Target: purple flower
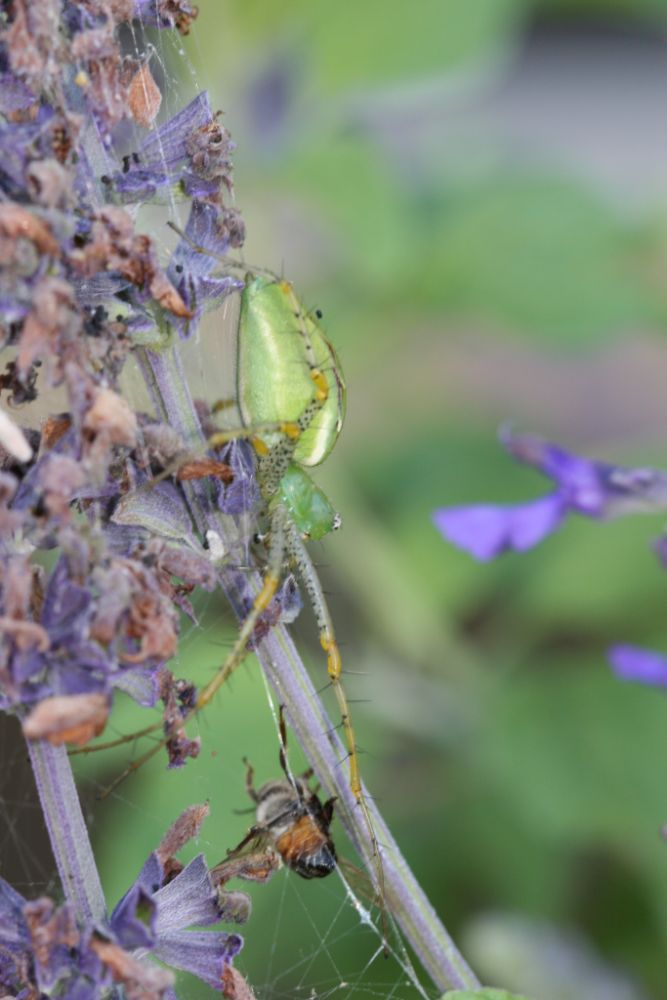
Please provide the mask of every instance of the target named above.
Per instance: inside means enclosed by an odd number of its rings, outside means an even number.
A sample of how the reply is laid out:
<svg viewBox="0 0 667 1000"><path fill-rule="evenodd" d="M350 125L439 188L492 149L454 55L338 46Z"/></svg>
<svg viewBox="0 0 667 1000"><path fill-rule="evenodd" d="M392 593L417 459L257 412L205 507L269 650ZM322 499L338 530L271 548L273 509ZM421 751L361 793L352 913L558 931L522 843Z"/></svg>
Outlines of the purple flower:
<svg viewBox="0 0 667 1000"><path fill-rule="evenodd" d="M227 893L214 886L202 854L182 868L172 855L197 833L208 812L207 806L192 806L179 817L146 862L134 884L122 898L105 926L81 926L69 904L58 908L48 897L29 902L0 878L0 988L14 996L35 998L50 995L95 1000L107 994L114 981L124 984L129 994L157 998L170 994L174 976L146 959L149 952L171 967L190 972L219 991L231 963L244 944L240 935L221 931L187 930L193 926L200 928L225 920L244 921L250 912L250 903L244 893Z"/></svg>
<svg viewBox="0 0 667 1000"><path fill-rule="evenodd" d="M206 926L218 923L225 918L227 912L213 884L203 855L199 855L171 880L158 855L155 851L148 859L135 882L118 904L111 915L110 926L117 943L127 950L145 949L169 965L193 974L214 988L219 988L225 966L239 953L243 943L240 935L219 931L193 931L186 928Z"/></svg>
<svg viewBox="0 0 667 1000"><path fill-rule="evenodd" d="M242 942L237 934L197 929L249 910L214 887L201 855L183 869L171 856L182 840L174 831L150 858L108 922L83 821L71 827L62 821L78 812L62 742L83 742L103 727L115 687L122 687L145 705L164 697L170 751L183 757L197 748L180 732L195 703L193 689L172 681L163 665L176 654L180 607L192 615L187 596L194 588L215 589L219 581L178 481L129 498L134 484L152 480L160 459L150 447L149 416L136 413L122 395L119 378L133 350L170 343L174 331L191 336L202 313L240 284L223 274L215 257L241 245L245 233L239 212L224 203L231 189L233 140L203 93L170 120L153 127L163 95L150 73L150 50L122 44L128 20L186 33L197 12L190 0L143 0L98 5L47 0L15 0L6 7L0 39L0 153L0 334L13 359L0 373L0 390L15 404L55 389L64 412L48 413L48 397L39 410L41 429L23 428L25 450L0 449L0 709L20 715L30 750L68 905L58 908L48 899L29 903L0 880L0 995L89 1000L119 994L157 1000L170 989L174 976L144 958L149 951L220 989ZM186 238L176 247L167 276L152 237L135 226L143 204L157 198L185 202ZM238 482L230 495L207 489L211 507L240 508L248 494ZM166 401L175 386L168 371L160 374L153 399ZM55 567L46 572L40 553L57 553ZM178 403L189 413L188 387L179 386ZM237 466L245 468L244 449L236 447ZM166 437L153 425L153 440Z"/></svg>
<svg viewBox="0 0 667 1000"><path fill-rule="evenodd" d="M540 470L556 484L556 490L531 502L504 505L482 504L438 509L433 515L434 523L446 539L481 561L491 560L506 550L524 551L533 547L558 528L568 514L574 513L597 519L607 519L632 513L667 510L667 473L648 468L626 468L583 458L533 436L515 436L505 430L501 435L501 441L513 457Z"/></svg>
<svg viewBox="0 0 667 1000"><path fill-rule="evenodd" d="M157 129L151 132L135 152L124 157L121 168L109 180L124 202L137 202L142 203L155 198L158 192L162 191L166 194L169 189L180 183L187 183L193 170L189 148L192 135L212 125L214 118L206 92L202 92L183 109ZM227 161L233 145L228 141ZM206 192L210 194L218 189L212 188Z"/></svg>
<svg viewBox="0 0 667 1000"><path fill-rule="evenodd" d="M667 657L652 650L628 645L619 645L610 648L607 654L614 673L622 680L633 681L667 690Z"/></svg>
<svg viewBox="0 0 667 1000"><path fill-rule="evenodd" d="M79 997L83 1000L95 1000L107 992L112 985L111 974L91 948L92 928L81 929L76 923L72 909L67 904L57 909L52 901L44 897L29 903L5 881L0 878L0 986L12 996L42 998L54 992L63 997Z"/></svg>
<svg viewBox="0 0 667 1000"><path fill-rule="evenodd" d="M141 996L155 1000L169 995L174 981L173 974L124 948L110 937L108 930L79 924L70 905L66 904L57 908L51 899L45 897L28 902L0 878L0 987L23 1000L58 996L68 1000L96 1000L115 995L111 991L116 981L126 988L126 995Z"/></svg>
<svg viewBox="0 0 667 1000"><path fill-rule="evenodd" d="M227 514L240 514L255 508L259 501L259 491L254 473L255 465L255 457L252 447L248 441L242 440L235 440L214 451L220 460L228 463L234 474L231 483L225 484L221 481L216 483L217 503L220 510Z"/></svg>
<svg viewBox="0 0 667 1000"><path fill-rule="evenodd" d="M208 806L193 806L184 812L172 826L157 849L148 858L135 882L115 907L110 919L110 929L114 940L126 950L147 950L170 966L189 972L215 988L220 989L225 969L242 948L243 940L238 934L216 931L187 930L192 927L206 927L224 920L242 921L248 917L250 906L246 896L246 907L239 907L238 893L231 894L232 906L226 904L226 894L215 887L203 855L198 855L183 869L172 856L197 832L208 812Z"/></svg>
<svg viewBox="0 0 667 1000"><path fill-rule="evenodd" d="M208 202L195 200L185 230L185 238L180 239L166 273L192 312L192 319L173 323L184 336L191 335L204 311L217 306L230 292L242 288L242 282L226 274L215 274L220 268L220 258L229 252L230 247L240 245L243 241L243 230L239 231L238 217L233 210L220 208ZM199 252L198 247L208 252Z"/></svg>
<svg viewBox="0 0 667 1000"><path fill-rule="evenodd" d="M565 514L561 500L556 494L529 503L514 505L476 505L440 509L433 514L434 522L445 538L466 551L481 562L491 560L505 550L524 551L533 547L559 526Z"/></svg>

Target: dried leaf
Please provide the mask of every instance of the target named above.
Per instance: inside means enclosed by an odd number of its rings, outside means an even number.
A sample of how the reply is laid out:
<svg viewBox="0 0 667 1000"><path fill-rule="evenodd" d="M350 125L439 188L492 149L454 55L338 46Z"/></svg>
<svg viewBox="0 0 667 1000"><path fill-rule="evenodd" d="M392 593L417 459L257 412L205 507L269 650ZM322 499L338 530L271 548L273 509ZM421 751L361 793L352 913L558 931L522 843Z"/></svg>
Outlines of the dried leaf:
<svg viewBox="0 0 667 1000"><path fill-rule="evenodd" d="M111 389L105 388L100 388L96 390L93 402L84 419L84 430L96 435L103 432L111 443L131 447L135 446L137 438L137 421L134 413L126 401Z"/></svg>
<svg viewBox="0 0 667 1000"><path fill-rule="evenodd" d="M55 746L67 743L79 746L84 745L103 731L109 714L109 703L106 695L93 693L64 696L54 696L45 698L36 705L23 722L23 732L27 739L45 739Z"/></svg>
<svg viewBox="0 0 667 1000"><path fill-rule="evenodd" d="M226 965L223 971L222 978L222 995L229 1000L256 1000L255 994L243 976L232 965Z"/></svg>
<svg viewBox="0 0 667 1000"><path fill-rule="evenodd" d="M177 474L178 480L185 481L200 479L210 475L220 479L226 484L231 483L234 479L234 472L229 464L224 462L208 458L203 458L184 462L179 468Z"/></svg>
<svg viewBox="0 0 667 1000"><path fill-rule="evenodd" d="M47 418L42 425L41 434L41 442L44 448L48 450L53 448L70 428L72 423L70 415L66 415L52 416Z"/></svg>
<svg viewBox="0 0 667 1000"><path fill-rule="evenodd" d="M44 222L26 209L12 202L0 203L0 234L8 238L14 239L23 238L32 242L42 253L56 257L60 255L59 245Z"/></svg>
<svg viewBox="0 0 667 1000"><path fill-rule="evenodd" d="M47 631L40 625L34 622L15 619L4 616L0 618L0 634L5 634L10 636L20 650L24 651L34 647L42 653L50 648L50 641Z"/></svg>
<svg viewBox="0 0 667 1000"><path fill-rule="evenodd" d="M153 77L148 63L144 63L132 78L128 88L128 105L131 117L139 124L147 128L152 124L159 111L162 100L162 95Z"/></svg>
<svg viewBox="0 0 667 1000"><path fill-rule="evenodd" d="M198 835L200 828L210 811L208 803L187 807L174 822L162 839L156 851L158 858L164 866L168 858L175 854L191 839Z"/></svg>
<svg viewBox="0 0 667 1000"><path fill-rule="evenodd" d="M180 318L191 318L194 314L187 306L179 293L169 280L164 273L158 270L153 277L150 283L150 292L158 303L164 308Z"/></svg>
<svg viewBox="0 0 667 1000"><path fill-rule="evenodd" d="M167 989L174 985L174 974L149 962L141 962L117 945L93 935L89 946L110 970L115 981L122 983L125 988L128 998L136 998L140 997L144 1000L159 1000Z"/></svg>

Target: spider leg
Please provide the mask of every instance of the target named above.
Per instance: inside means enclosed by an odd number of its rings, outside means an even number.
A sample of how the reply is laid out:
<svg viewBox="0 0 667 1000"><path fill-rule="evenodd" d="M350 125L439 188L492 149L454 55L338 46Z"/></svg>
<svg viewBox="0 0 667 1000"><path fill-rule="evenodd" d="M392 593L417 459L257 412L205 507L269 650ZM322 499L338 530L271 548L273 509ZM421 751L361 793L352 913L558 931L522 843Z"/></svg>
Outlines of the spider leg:
<svg viewBox="0 0 667 1000"><path fill-rule="evenodd" d="M336 697L341 715L343 734L348 752L350 789L363 815L370 843L370 851L376 871L379 898L384 899L384 874L379 844L371 818L360 776L358 753L346 694L341 680L342 663L331 616L321 583L307 549L295 526L289 522L286 541L288 557L302 580L312 607L320 633L320 643L327 655L327 667L330 681Z"/></svg>
<svg viewBox="0 0 667 1000"><path fill-rule="evenodd" d="M285 720L284 704L279 706L279 740L280 744L279 755L279 760L280 766L288 782L294 787L294 780L289 770L287 762L287 730Z"/></svg>
<svg viewBox="0 0 667 1000"><path fill-rule="evenodd" d="M201 690L192 714L201 710L210 702L220 688L234 671L243 661L248 652L247 645L252 636L260 616L270 603L278 588L281 579L285 550L285 534L287 515L284 505L278 504L274 508L271 520L271 531L267 569L262 587L254 599L253 604L241 627L236 641L225 662L207 685Z"/></svg>

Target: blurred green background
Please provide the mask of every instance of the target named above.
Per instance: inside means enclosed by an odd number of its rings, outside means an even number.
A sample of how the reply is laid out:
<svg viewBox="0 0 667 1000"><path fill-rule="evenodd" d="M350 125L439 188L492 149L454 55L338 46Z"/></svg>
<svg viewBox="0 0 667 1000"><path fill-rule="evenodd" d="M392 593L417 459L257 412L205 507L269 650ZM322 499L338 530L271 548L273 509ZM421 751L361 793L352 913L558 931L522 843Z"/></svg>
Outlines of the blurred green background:
<svg viewBox="0 0 667 1000"><path fill-rule="evenodd" d="M480 567L441 540L429 520L434 507L470 501L527 499L545 490L538 476L511 464L495 441L502 420L602 458L634 464L664 461L667 294L667 4L662 0L342 0L202 0L200 18L185 46L199 84L209 89L236 141L236 202L247 222L246 260L286 272L309 305L318 305L343 362L349 389L348 418L339 444L317 477L344 516L342 532L316 549L347 663L349 697L370 700L353 708L364 774L408 860L482 979L546 1000L664 998L667 945L667 846L658 836L667 815L665 780L667 703L660 694L614 680L603 656L608 643L621 640L665 648L665 581L648 546L662 526L660 517L616 523L573 522L535 551ZM276 733L258 668L249 662L201 721L203 757L176 775L154 762L100 806L91 793L128 761L128 748L80 762L106 887L116 899L178 811L191 802L210 798L212 812L198 846L215 863L246 829L243 754L252 758L260 782L278 774ZM284 872L256 891L241 967L262 996L414 996L391 963L367 964L377 945L331 881L307 884ZM216 597L201 604L202 629L189 628L174 672L206 677L224 655L234 628ZM317 684L326 677L307 609L295 628ZM210 399L224 376L201 345L192 348ZM164 41L156 40L160 56L188 87L194 82ZM120 705L113 723L121 733L146 720ZM210 995L189 980L183 996ZM341 853L347 851L340 826L333 825Z"/></svg>

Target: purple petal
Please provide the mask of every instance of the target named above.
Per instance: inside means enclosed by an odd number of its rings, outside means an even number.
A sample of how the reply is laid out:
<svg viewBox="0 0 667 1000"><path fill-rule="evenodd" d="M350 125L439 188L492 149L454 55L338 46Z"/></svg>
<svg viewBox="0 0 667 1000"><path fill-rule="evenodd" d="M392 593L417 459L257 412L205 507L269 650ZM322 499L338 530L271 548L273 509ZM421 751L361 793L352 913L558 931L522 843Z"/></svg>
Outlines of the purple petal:
<svg viewBox="0 0 667 1000"><path fill-rule="evenodd" d="M613 670L617 677L623 680L633 681L667 689L667 657L652 650L626 645L618 645L610 648L607 655Z"/></svg>
<svg viewBox="0 0 667 1000"><path fill-rule="evenodd" d="M528 503L516 505L476 505L452 508L442 508L434 513L433 519L436 526L447 540L466 551L479 561L489 561L507 550L524 551L533 547L550 533L558 528L565 515L563 500L558 492Z"/></svg>
<svg viewBox="0 0 667 1000"><path fill-rule="evenodd" d="M149 856L136 879L135 884L140 886L149 894L154 894L161 887L164 880L164 872L163 867L156 853L152 852ZM121 900L115 909L114 914L121 904L123 900Z"/></svg>
<svg viewBox="0 0 667 1000"><path fill-rule="evenodd" d="M135 881L130 888L119 901L112 912L109 923L112 930L120 937L124 934L125 927L135 916L139 898L145 899L152 897L162 884L164 876L163 867L154 851L146 861ZM154 904L150 919L152 936L154 937L156 920Z"/></svg>
<svg viewBox="0 0 667 1000"><path fill-rule="evenodd" d="M147 137L134 155L126 157L124 169L115 173L113 177L114 188L126 202L144 201L154 197L158 190L176 184L189 165L187 144L193 131L211 122L213 117L207 93L203 91L178 113Z"/></svg>
<svg viewBox="0 0 667 1000"><path fill-rule="evenodd" d="M225 226L220 224L224 219L224 213L217 207L207 202L194 201L185 230L187 240L181 239L173 254L168 271L169 278L176 284L181 273L178 268L187 271L189 281L200 279L209 275L212 271L220 269L220 257L225 255L229 249L229 235ZM243 287L242 282L226 278L230 290ZM193 249L193 245L208 252L202 252Z"/></svg>
<svg viewBox="0 0 667 1000"><path fill-rule="evenodd" d="M568 507L579 514L596 518L606 518L641 512L649 512L667 509L667 474L657 469L624 467L592 460L574 454L561 447L531 435L514 435L503 429L500 435L501 441L511 455L521 462L534 466L554 481Z"/></svg>
<svg viewBox="0 0 667 1000"><path fill-rule="evenodd" d="M0 957L4 948L17 946L27 947L30 941L30 936L23 912L26 900L10 886L4 879L0 878Z"/></svg>
<svg viewBox="0 0 667 1000"><path fill-rule="evenodd" d="M243 283L236 278L225 274L212 273L220 270L220 258L229 252L235 232L235 217L229 210L221 209L207 202L194 201L185 230L187 239L181 239L172 256L167 274L181 296L193 313L191 320L177 320L174 324L184 338L192 335L204 310L215 306L230 293L243 287Z"/></svg>
<svg viewBox="0 0 667 1000"><path fill-rule="evenodd" d="M186 542L196 548L198 543L192 530L192 523L181 492L169 482L162 482L148 489L139 489L124 496L117 504L111 518L114 524L130 527L138 527L147 529L152 533L168 538Z"/></svg>
<svg viewBox="0 0 667 1000"><path fill-rule="evenodd" d="M203 855L198 855L171 881L156 892L154 898L158 906L156 929L159 938L193 925L204 926L219 922L221 915L217 892L212 883L207 865Z"/></svg>
<svg viewBox="0 0 667 1000"><path fill-rule="evenodd" d="M225 484L220 481L216 485L218 506L223 513L230 514L239 514L255 508L259 501L259 493L256 477L254 473L255 467L254 451L249 442L242 440L236 440L216 451L221 460L227 462L231 467L234 473L234 480L229 484Z"/></svg>
<svg viewBox="0 0 667 1000"><path fill-rule="evenodd" d="M184 931L161 938L157 946L153 947L153 954L168 965L191 973L214 988L220 989L221 981L224 968L239 952L243 944L243 940L239 935L208 931Z"/></svg>
<svg viewBox="0 0 667 1000"><path fill-rule="evenodd" d="M69 981L66 986L64 992L59 994L59 1000L98 1000L102 992L107 992L100 989L101 983L92 982L87 977L79 976L73 981ZM98 978L102 979L102 972ZM110 991L108 995L113 995Z"/></svg>
<svg viewBox="0 0 667 1000"><path fill-rule="evenodd" d="M151 896L143 887L135 883L115 908L111 921L111 925L118 942L124 948L131 951L140 948L146 948L150 950L155 942L156 912L157 908L155 900Z"/></svg>
<svg viewBox="0 0 667 1000"><path fill-rule="evenodd" d="M108 679L111 686L116 689L123 691L139 704L145 707L154 707L159 699L159 683L157 677L157 667L147 667L143 666L123 669L109 674Z"/></svg>
<svg viewBox="0 0 667 1000"><path fill-rule="evenodd" d="M46 591L41 620L42 624L49 632L52 644L64 644L83 637L85 633L92 598L87 589L69 580L69 567L66 559L61 557L50 578Z"/></svg>
<svg viewBox="0 0 667 1000"><path fill-rule="evenodd" d="M25 108L35 103L36 99L34 94L23 81L19 79L9 72L4 72L0 74L0 111L4 114L14 112Z"/></svg>

